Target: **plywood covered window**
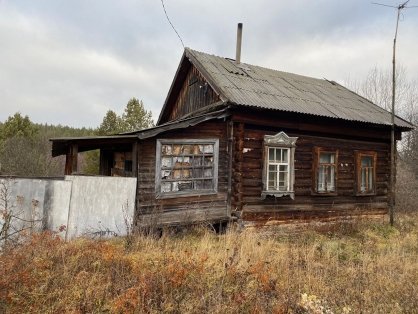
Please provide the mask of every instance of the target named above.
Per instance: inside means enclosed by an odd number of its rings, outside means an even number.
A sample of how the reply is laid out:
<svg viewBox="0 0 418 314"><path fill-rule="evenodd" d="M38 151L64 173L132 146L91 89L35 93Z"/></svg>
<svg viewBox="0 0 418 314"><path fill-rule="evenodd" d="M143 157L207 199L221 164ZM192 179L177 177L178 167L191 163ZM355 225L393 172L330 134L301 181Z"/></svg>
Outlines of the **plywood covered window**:
<svg viewBox="0 0 418 314"><path fill-rule="evenodd" d="M292 198L294 198L294 191L293 187L294 183L294 157L295 145L297 138L288 136L283 131L273 136L267 135L264 138L264 157L263 184L262 199L269 195L277 197L288 195Z"/></svg>
<svg viewBox="0 0 418 314"><path fill-rule="evenodd" d="M372 152L356 152L356 156L357 188L357 195L368 195L375 194L376 188L376 162L377 156L376 152Z"/></svg>
<svg viewBox="0 0 418 314"><path fill-rule="evenodd" d="M157 197L184 196L195 194L205 194L216 193L217 189L218 173L218 162L219 140L215 139L207 140L194 140L190 139L180 140L162 140L157 140L156 177L156 189Z"/></svg>
<svg viewBox="0 0 418 314"><path fill-rule="evenodd" d="M331 151L316 147L314 150L314 163L313 167L314 177L313 183L314 185L314 192L322 194L335 194L336 192L337 173L338 157L338 151Z"/></svg>

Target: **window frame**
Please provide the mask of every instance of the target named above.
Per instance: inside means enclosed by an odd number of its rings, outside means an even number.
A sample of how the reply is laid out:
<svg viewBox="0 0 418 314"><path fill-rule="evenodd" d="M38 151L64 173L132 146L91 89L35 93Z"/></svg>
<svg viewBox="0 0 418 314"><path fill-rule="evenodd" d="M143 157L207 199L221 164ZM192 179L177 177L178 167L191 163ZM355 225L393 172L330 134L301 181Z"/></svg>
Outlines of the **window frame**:
<svg viewBox="0 0 418 314"><path fill-rule="evenodd" d="M263 167L262 180L263 186L261 196L262 199L264 199L268 196L281 197L285 196L289 196L294 200L294 186L295 176L294 157L296 145L297 137L290 137L284 132L282 131L274 135L265 135L263 143ZM288 149L288 187L286 191L275 189L269 189L268 181L269 169L270 162L269 161L269 149L271 148Z"/></svg>
<svg viewBox="0 0 418 314"><path fill-rule="evenodd" d="M377 152L375 151L355 151L355 169L356 173L355 174L356 178L355 185L355 195L358 196L365 196L376 195L376 188L377 176L376 178L377 169L376 171L377 165ZM361 161L362 157L370 157L372 158L373 166L373 173L372 171L373 179L373 189L368 191L364 192L361 191L361 182L362 170Z"/></svg>
<svg viewBox="0 0 418 314"><path fill-rule="evenodd" d="M204 139L156 139L156 151L155 184L155 194L157 199L171 198L192 196L203 195L209 195L218 193L218 185L219 143L219 139L212 138L208 139L202 138ZM184 191L164 192L161 191L162 177L161 179L162 161L162 157L161 150L163 145L170 145L178 145L182 144L187 145L213 145L213 175L212 179L213 189L205 189ZM190 178L190 181L192 181L197 178ZM179 181L183 181L180 178Z"/></svg>
<svg viewBox="0 0 418 314"><path fill-rule="evenodd" d="M313 150L313 154L314 154L313 158L312 171L312 195L330 196L334 196L338 195L338 165L339 149L332 149L321 147L316 146ZM334 191L318 191L319 170L320 164L321 166L320 159L320 154L322 153L335 154L334 166L335 167L334 180Z"/></svg>

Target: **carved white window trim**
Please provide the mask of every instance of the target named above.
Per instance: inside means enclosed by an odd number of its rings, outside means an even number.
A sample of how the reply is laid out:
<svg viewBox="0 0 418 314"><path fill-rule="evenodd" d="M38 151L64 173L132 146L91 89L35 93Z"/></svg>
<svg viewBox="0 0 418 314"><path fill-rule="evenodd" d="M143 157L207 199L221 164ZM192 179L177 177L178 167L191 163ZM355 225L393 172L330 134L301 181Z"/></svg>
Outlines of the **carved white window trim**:
<svg viewBox="0 0 418 314"><path fill-rule="evenodd" d="M295 178L294 165L294 157L296 145L297 137L289 137L285 132L281 131L275 135L265 135L263 145L264 153L263 174L262 178L263 182L263 189L261 194L261 198L264 199L268 196L281 197L285 196L289 196L294 200L294 182ZM267 185L269 166L269 148L276 148L289 149L288 172L288 189L284 191L277 190L271 189L267 189L268 183Z"/></svg>

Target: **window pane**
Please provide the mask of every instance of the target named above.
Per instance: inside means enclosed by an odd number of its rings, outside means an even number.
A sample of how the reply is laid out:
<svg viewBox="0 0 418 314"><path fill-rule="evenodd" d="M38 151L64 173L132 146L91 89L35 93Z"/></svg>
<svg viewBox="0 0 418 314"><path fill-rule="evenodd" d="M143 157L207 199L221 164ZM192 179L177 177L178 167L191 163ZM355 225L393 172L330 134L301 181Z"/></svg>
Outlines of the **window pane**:
<svg viewBox="0 0 418 314"><path fill-rule="evenodd" d="M328 166L327 169L327 175L326 179L327 183L326 189L327 187L327 191L335 191L335 167L333 166Z"/></svg>
<svg viewBox="0 0 418 314"><path fill-rule="evenodd" d="M192 172L193 179L194 178L199 178L203 177L203 169L201 168L194 168Z"/></svg>
<svg viewBox="0 0 418 314"><path fill-rule="evenodd" d="M189 178L191 177L191 173L190 169L183 169L182 172L182 178Z"/></svg>
<svg viewBox="0 0 418 314"><path fill-rule="evenodd" d="M370 156L362 156L361 161L361 166L364 167L372 167L372 157Z"/></svg>
<svg viewBox="0 0 418 314"><path fill-rule="evenodd" d="M180 155L181 153L181 146L183 145L179 145L175 144L177 145L173 145L172 152L173 155Z"/></svg>
<svg viewBox="0 0 418 314"><path fill-rule="evenodd" d="M325 168L324 166L320 166L318 172L318 177L317 188L319 192L321 192L325 191L325 176L326 178L325 172Z"/></svg>
<svg viewBox="0 0 418 314"><path fill-rule="evenodd" d="M214 149L214 145L204 145L204 153L207 154L213 154Z"/></svg>
<svg viewBox="0 0 418 314"><path fill-rule="evenodd" d="M178 182L178 191L184 191L191 190L193 189L193 185L191 181L181 181L183 182Z"/></svg>
<svg viewBox="0 0 418 314"><path fill-rule="evenodd" d="M184 145L182 148L182 152L184 155L188 155L192 154L193 150L193 146L191 145Z"/></svg>
<svg viewBox="0 0 418 314"><path fill-rule="evenodd" d="M204 189L213 189L213 181L211 180L204 180Z"/></svg>
<svg viewBox="0 0 418 314"><path fill-rule="evenodd" d="M181 177L181 172L182 170L178 168L177 169L175 168L172 173L172 178L175 179L180 179Z"/></svg>
<svg viewBox="0 0 418 314"><path fill-rule="evenodd" d="M288 172L279 172L279 190L286 191L288 188Z"/></svg>
<svg viewBox="0 0 418 314"><path fill-rule="evenodd" d="M194 189L196 190L200 190L204 189L204 181L202 180L198 180L194 181Z"/></svg>
<svg viewBox="0 0 418 314"><path fill-rule="evenodd" d="M171 189L171 183L169 182L162 182L161 187L161 192L169 192L173 191Z"/></svg>
<svg viewBox="0 0 418 314"><path fill-rule="evenodd" d="M361 169L361 183L360 188L361 192L369 192L373 191L374 188L373 167L365 167Z"/></svg>
<svg viewBox="0 0 418 314"><path fill-rule="evenodd" d="M205 157L204 160L204 165L207 166L212 166L213 164L213 157Z"/></svg>
<svg viewBox="0 0 418 314"><path fill-rule="evenodd" d="M178 143L174 144L167 144L161 145L161 153L160 157L161 169L159 176L159 181L161 185L160 191L164 193L188 191L214 189L215 175L214 171L215 167L214 162L217 152L214 151L215 146L213 143L201 144Z"/></svg>
<svg viewBox="0 0 418 314"><path fill-rule="evenodd" d="M318 169L318 175L317 190L320 192L326 192L335 191L335 166L331 165L320 165Z"/></svg>
<svg viewBox="0 0 418 314"><path fill-rule="evenodd" d="M287 149L282 149L282 162L284 163L288 163L288 154L289 150Z"/></svg>
<svg viewBox="0 0 418 314"><path fill-rule="evenodd" d="M367 168L362 168L361 171L361 191L363 192L367 191L367 185L368 179Z"/></svg>
<svg viewBox="0 0 418 314"><path fill-rule="evenodd" d="M198 155L203 153L202 148L201 150L201 145L193 145L193 152L191 152L195 155Z"/></svg>
<svg viewBox="0 0 418 314"><path fill-rule="evenodd" d="M207 168L205 169L204 170L204 177L212 177L212 168Z"/></svg>
<svg viewBox="0 0 418 314"><path fill-rule="evenodd" d="M275 149L273 148L269 148L269 161L274 161L275 159Z"/></svg>
<svg viewBox="0 0 418 314"><path fill-rule="evenodd" d="M166 167L171 168L172 166L172 158L170 157L164 157L161 159L162 167Z"/></svg>
<svg viewBox="0 0 418 314"><path fill-rule="evenodd" d="M281 163L282 161L282 152L283 150L279 148L276 148L275 157L277 163Z"/></svg>
<svg viewBox="0 0 418 314"><path fill-rule="evenodd" d="M192 164L194 166L199 166L203 165L203 157L199 156L194 156Z"/></svg>
<svg viewBox="0 0 418 314"><path fill-rule="evenodd" d="M277 166L275 165L269 165L268 182L268 190L276 190L277 188Z"/></svg>
<svg viewBox="0 0 418 314"><path fill-rule="evenodd" d="M319 163L335 163L335 154L333 153L320 153Z"/></svg>
<svg viewBox="0 0 418 314"><path fill-rule="evenodd" d="M171 171L169 170L162 170L161 173L161 177L163 180L166 179L171 179Z"/></svg>
<svg viewBox="0 0 418 314"><path fill-rule="evenodd" d="M369 175L369 182L368 187L369 191L373 191L374 190L373 181L373 170L374 169L370 168Z"/></svg>
<svg viewBox="0 0 418 314"><path fill-rule="evenodd" d="M172 146L170 145L162 145L162 155L171 155L172 153Z"/></svg>

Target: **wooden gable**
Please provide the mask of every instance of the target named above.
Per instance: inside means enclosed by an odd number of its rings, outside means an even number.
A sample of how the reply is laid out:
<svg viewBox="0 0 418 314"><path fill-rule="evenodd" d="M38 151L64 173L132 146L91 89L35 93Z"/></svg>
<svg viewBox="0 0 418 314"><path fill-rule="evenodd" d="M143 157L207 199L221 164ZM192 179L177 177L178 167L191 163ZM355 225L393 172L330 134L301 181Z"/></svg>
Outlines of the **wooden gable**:
<svg viewBox="0 0 418 314"><path fill-rule="evenodd" d="M202 74L189 60L186 56L183 56L169 92L159 118L157 125L160 125L170 121L178 119L200 109L215 103L220 100L219 94L215 92L209 83Z"/></svg>

